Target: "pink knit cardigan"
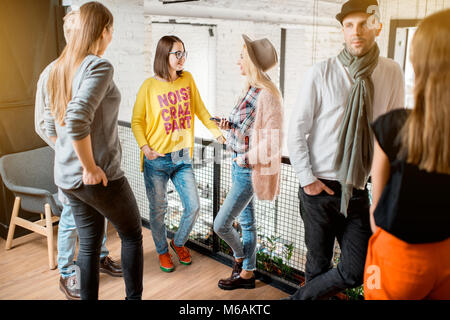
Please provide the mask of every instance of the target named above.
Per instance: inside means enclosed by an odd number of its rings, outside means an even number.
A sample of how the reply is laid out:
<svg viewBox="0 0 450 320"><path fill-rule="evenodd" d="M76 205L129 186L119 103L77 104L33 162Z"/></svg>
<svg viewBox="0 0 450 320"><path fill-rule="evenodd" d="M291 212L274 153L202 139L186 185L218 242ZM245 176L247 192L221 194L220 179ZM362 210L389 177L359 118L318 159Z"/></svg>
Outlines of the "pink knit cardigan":
<svg viewBox="0 0 450 320"><path fill-rule="evenodd" d="M263 89L258 96L255 120L253 126L250 144L250 148L247 154L248 160L252 168L252 185L257 198L260 200L273 200L280 192L281 147L282 143L282 133L283 121L282 102L267 89Z"/></svg>

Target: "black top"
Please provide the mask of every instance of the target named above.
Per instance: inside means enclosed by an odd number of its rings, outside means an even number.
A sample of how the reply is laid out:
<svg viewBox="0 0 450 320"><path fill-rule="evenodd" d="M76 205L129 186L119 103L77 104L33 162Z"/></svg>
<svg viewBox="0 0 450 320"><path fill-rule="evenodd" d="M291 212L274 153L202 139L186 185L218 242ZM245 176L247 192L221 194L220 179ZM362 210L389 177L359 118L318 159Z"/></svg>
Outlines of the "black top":
<svg viewBox="0 0 450 320"><path fill-rule="evenodd" d="M427 243L441 241L450 237L450 175L446 174L432 173L419 169L417 165L408 164L399 154L401 144L399 134L409 114L406 109L392 111L380 117L371 125L379 145L388 156L391 167L390 177L378 203L374 215L376 225L395 236L409 243Z"/></svg>

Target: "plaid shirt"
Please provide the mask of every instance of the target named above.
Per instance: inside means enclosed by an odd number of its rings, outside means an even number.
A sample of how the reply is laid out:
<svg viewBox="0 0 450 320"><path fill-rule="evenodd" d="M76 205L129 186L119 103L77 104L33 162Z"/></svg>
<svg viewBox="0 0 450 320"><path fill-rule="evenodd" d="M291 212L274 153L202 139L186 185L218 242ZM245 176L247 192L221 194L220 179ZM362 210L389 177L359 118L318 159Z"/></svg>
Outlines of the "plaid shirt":
<svg viewBox="0 0 450 320"><path fill-rule="evenodd" d="M232 123L231 128L228 132L227 141L227 147L238 154L238 164L248 166L247 158L245 159L244 155L249 149L249 142L252 129L256 114L256 101L261 89L253 87L250 87L243 99L235 106L230 115L228 120Z"/></svg>

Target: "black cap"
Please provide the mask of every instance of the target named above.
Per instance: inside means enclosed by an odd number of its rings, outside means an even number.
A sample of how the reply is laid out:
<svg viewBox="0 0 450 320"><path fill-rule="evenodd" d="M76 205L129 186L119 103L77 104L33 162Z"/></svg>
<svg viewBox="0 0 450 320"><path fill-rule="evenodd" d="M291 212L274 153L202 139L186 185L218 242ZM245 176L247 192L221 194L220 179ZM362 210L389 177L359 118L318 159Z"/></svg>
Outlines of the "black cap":
<svg viewBox="0 0 450 320"><path fill-rule="evenodd" d="M373 13L367 10L370 6L378 6L378 4L377 0L350 0L348 1L342 5L341 11L340 13L336 15L336 19L342 24L342 22L347 15L351 13L358 12Z"/></svg>

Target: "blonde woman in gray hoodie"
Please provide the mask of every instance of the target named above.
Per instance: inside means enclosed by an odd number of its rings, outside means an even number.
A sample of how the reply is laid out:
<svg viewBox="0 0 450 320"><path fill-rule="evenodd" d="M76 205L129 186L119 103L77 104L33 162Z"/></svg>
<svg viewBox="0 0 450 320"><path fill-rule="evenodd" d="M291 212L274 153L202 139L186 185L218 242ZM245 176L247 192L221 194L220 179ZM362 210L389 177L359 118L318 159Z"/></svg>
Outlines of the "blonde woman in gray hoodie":
<svg viewBox="0 0 450 320"><path fill-rule="evenodd" d="M121 168L121 151L117 123L120 100L120 93L113 80L113 67L110 62L102 57L112 39L113 29L113 16L107 8L98 2L89 2L80 7L80 29L69 42L52 68L48 82L50 105L46 110L45 122L47 134L51 137L57 137L55 147L55 183L68 197L76 223L80 242L77 265L80 269L80 299L98 299L99 273L99 254L104 231L105 217L111 222L120 235L122 247L121 256L127 299L142 299L143 257L141 220L135 198Z"/></svg>

